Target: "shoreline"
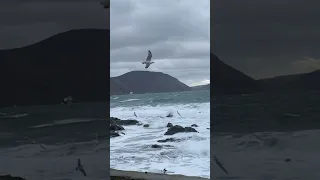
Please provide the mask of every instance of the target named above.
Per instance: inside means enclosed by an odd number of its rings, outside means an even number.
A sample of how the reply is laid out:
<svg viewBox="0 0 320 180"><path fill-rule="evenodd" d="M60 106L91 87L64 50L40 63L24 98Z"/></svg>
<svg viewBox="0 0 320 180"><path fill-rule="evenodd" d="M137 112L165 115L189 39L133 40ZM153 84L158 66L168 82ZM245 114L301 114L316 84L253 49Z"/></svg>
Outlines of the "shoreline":
<svg viewBox="0 0 320 180"><path fill-rule="evenodd" d="M169 174L153 173L149 172L145 173L145 172L132 171L128 171L112 169L110 167L110 180L208 180L208 178L199 177L193 176L187 176L175 174Z"/></svg>

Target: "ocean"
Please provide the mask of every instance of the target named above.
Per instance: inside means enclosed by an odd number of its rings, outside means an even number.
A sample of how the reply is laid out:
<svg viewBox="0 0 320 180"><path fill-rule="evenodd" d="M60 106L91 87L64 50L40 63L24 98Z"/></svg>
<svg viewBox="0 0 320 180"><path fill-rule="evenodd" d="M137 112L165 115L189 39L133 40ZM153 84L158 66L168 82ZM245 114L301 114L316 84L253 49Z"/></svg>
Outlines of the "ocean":
<svg viewBox="0 0 320 180"><path fill-rule="evenodd" d="M14 107L0 108L0 175L9 174L33 180L109 179L109 167L121 170L133 170L145 172L161 172L165 167L168 174L179 174L205 177L213 179L280 180L292 179L297 180L319 180L318 166L320 161L320 147L318 138L320 134L320 92L265 94L261 93L212 97L211 102L212 111L210 111L209 91L192 91L171 93L112 96L110 104L110 116L122 119L136 119L144 124L150 124L147 128L135 125L131 126L124 126L124 134L118 137L110 138L107 131L109 124L108 103L74 103L71 108L62 104L42 106ZM170 122L175 125L187 126L198 124L195 128L199 133L179 133L172 136L163 134L167 131L166 125ZM212 161L210 167L210 158L215 154L230 174L226 174ZM76 168L78 158L80 158L88 176L84 177ZM156 141L172 137L181 141L161 143ZM150 148L155 144L162 145L162 148ZM170 113L174 115L170 118L165 116ZM210 129L213 135L210 138Z"/></svg>
<svg viewBox="0 0 320 180"><path fill-rule="evenodd" d="M320 92L310 92L297 93L291 92L274 94L262 93L215 97L212 98L212 109L211 113L212 125L212 146L211 156L217 156L229 173L225 174L216 164L212 163L211 170L211 178L215 180L226 179L238 180L242 179L249 180L318 180L320 176L318 169L320 160L320 146L319 142L320 130Z"/></svg>
<svg viewBox="0 0 320 180"><path fill-rule="evenodd" d="M166 174L178 174L210 178L210 91L191 91L189 92L159 93L151 94L138 94L115 96L111 96L110 107L110 116L119 118L123 120L130 119L135 119L139 121L143 124L149 124L149 127L137 126L138 125L128 126L124 126L124 134L119 134L122 136L110 138L110 167L114 169L147 172L153 172L160 173L163 169L167 170ZM173 135L163 135L169 129L165 126L169 123L186 127L190 127L193 123L199 126L194 128L199 132L178 133ZM162 143L156 141L168 138L175 138L181 141L169 142ZM156 144L163 146L160 148L152 148L151 146ZM165 117L171 113L173 117Z"/></svg>
<svg viewBox="0 0 320 180"><path fill-rule="evenodd" d="M0 175L10 174L13 176L19 176L29 180L70 180L74 179L99 180L104 180L109 178L109 133L107 130L109 125L108 116L108 103L74 103L72 107L63 104L40 106L16 107L8 107L0 109L0 152L1 156L0 163ZM77 161L79 157L88 177L84 177L79 171L76 171Z"/></svg>

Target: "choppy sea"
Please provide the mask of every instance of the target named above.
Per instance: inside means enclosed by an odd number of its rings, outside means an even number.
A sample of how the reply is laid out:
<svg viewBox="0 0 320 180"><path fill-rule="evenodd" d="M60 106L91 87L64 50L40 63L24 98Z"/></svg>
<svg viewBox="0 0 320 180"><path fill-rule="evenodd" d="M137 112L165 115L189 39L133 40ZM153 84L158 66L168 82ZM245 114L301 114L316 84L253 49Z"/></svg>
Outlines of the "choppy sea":
<svg viewBox="0 0 320 180"><path fill-rule="evenodd" d="M110 116L122 119L135 119L144 124L149 124L149 127L137 126L124 126L124 135L110 139L110 164L111 168L122 170L128 170L148 172L161 172L161 170L166 169L168 174L178 174L210 178L210 91L191 91L189 92L162 93L154 94L145 94L114 96L111 97L110 112ZM179 125L185 127L190 127L193 123L199 126L194 128L200 133L180 133L172 135L164 135L168 128L166 126L168 122L174 125ZM182 140L178 142L172 142L160 143L156 141L168 138L174 138ZM161 145L163 148L151 148L155 144ZM165 117L171 113L173 117Z"/></svg>

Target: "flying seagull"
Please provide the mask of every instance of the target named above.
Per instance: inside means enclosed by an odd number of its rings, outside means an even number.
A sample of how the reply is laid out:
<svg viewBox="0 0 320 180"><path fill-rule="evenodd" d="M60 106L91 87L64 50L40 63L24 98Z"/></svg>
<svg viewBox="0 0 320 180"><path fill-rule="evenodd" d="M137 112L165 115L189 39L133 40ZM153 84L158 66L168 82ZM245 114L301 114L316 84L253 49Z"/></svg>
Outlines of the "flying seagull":
<svg viewBox="0 0 320 180"><path fill-rule="evenodd" d="M141 63L144 64L145 64L145 68L148 68L151 64L155 63L151 61L152 55L151 51L149 50L148 49L148 54L146 60Z"/></svg>
<svg viewBox="0 0 320 180"><path fill-rule="evenodd" d="M63 102L65 105L65 103L69 105L67 106L71 106L72 104L72 100L73 100L72 96L67 96L69 97L64 98Z"/></svg>
<svg viewBox="0 0 320 180"><path fill-rule="evenodd" d="M84 169L83 168L83 167L81 163L80 159L78 159L78 163L76 169L78 171L82 172L84 176L88 176L87 175Z"/></svg>
<svg viewBox="0 0 320 180"><path fill-rule="evenodd" d="M214 160L217 165L221 168L221 170L227 174L228 174L228 172L221 162L220 162L216 156L214 156Z"/></svg>

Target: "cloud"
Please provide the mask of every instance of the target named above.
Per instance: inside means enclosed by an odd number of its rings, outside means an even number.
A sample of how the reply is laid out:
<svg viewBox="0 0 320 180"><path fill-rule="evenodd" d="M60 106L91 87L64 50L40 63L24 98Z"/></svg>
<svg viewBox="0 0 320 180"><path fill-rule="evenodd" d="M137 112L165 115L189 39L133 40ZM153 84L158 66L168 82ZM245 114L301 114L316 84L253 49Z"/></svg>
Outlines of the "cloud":
<svg viewBox="0 0 320 180"><path fill-rule="evenodd" d="M204 79L210 79L210 0L201 0L196 3L192 0L174 1L165 0L161 1L153 0L118 0L116 1L111 1L110 17L111 61L111 76L116 76L132 70L145 70L144 65L140 63L145 60L148 50L152 50L154 63L146 70L155 71L159 71L170 74L185 83L189 85L196 81L200 81Z"/></svg>
<svg viewBox="0 0 320 180"><path fill-rule="evenodd" d="M294 61L292 64L295 69L296 67L296 71L303 72L309 72L317 70L320 70L320 60L308 57L306 57L302 60L298 61Z"/></svg>
<svg viewBox="0 0 320 180"><path fill-rule="evenodd" d="M296 66L292 66L292 62L300 60L305 57L320 58L320 54L318 50L318 43L320 39L320 26L318 19L320 12L317 8L320 4L320 1L312 0L303 1L293 0L289 3L284 0L274 0L264 1L246 0L242 1L232 0L226 0L224 1L215 1L212 12L213 22L213 39L212 43L214 52L219 56L221 60L256 78L260 78L288 74L299 73L301 69L299 71Z"/></svg>
<svg viewBox="0 0 320 180"><path fill-rule="evenodd" d="M98 28L104 29L109 28L109 23L108 10L101 7L99 0L94 0L90 1L84 0L42 0L30 0L26 1L18 0L4 0L0 6L0 49L6 49L20 47L28 45L37 42L55 34L72 29L89 28Z"/></svg>

